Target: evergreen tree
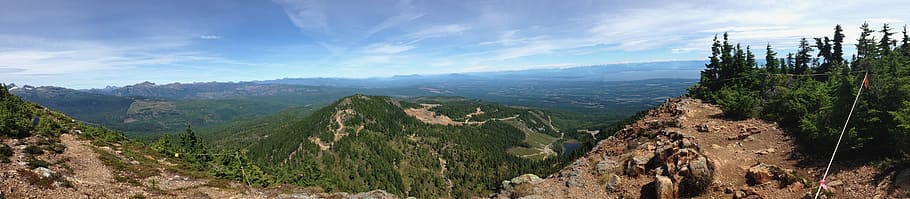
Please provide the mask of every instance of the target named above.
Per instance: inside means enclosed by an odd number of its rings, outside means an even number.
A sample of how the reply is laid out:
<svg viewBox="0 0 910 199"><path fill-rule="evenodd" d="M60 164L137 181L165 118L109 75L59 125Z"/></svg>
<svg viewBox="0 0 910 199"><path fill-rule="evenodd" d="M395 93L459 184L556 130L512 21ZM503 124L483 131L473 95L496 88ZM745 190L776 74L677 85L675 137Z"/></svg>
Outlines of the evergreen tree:
<svg viewBox="0 0 910 199"><path fill-rule="evenodd" d="M779 73L782 74L787 74L789 73L787 67L787 62L785 58L779 58L778 63L780 65L779 68Z"/></svg>
<svg viewBox="0 0 910 199"><path fill-rule="evenodd" d="M791 74L795 73L795 67L794 54L792 53L788 53L786 60L786 69L784 70L786 74Z"/></svg>
<svg viewBox="0 0 910 199"><path fill-rule="evenodd" d="M857 53L853 60L854 62L859 61L868 56L875 57L876 53L876 46L873 35L871 35L874 31L870 29L869 24L865 23L860 27L861 31L860 37L857 39L858 43L856 45ZM852 71L856 71L858 70L855 66Z"/></svg>
<svg viewBox="0 0 910 199"><path fill-rule="evenodd" d="M744 72L747 71L749 71L755 68L757 65L756 61L755 56L751 51L750 46L747 46L746 49L746 59L745 63Z"/></svg>
<svg viewBox="0 0 910 199"><path fill-rule="evenodd" d="M810 62L812 62L810 53L814 50L810 46L806 38L802 38L800 42L798 51L795 58L795 67L793 72L796 74L804 74L808 71Z"/></svg>
<svg viewBox="0 0 910 199"><path fill-rule="evenodd" d="M845 35L843 34L843 30L841 26L838 24L835 28L835 32L834 37L832 41L833 42L832 47L832 60L835 64L839 64L844 62L843 55L844 57L843 47L843 43Z"/></svg>
<svg viewBox="0 0 910 199"><path fill-rule="evenodd" d="M769 73L770 73L774 74L779 72L778 68L780 64L777 58L776 59L777 54L778 53L774 52L769 43L766 48L766 52L765 61L766 59L765 70Z"/></svg>
<svg viewBox="0 0 910 199"><path fill-rule="evenodd" d="M893 35L892 31L891 33L891 28L889 28L888 24L884 24L882 30L879 31L882 33L882 37L879 43L879 48L881 52L880 56L886 56L891 53L895 41L891 39L891 35Z"/></svg>
<svg viewBox="0 0 910 199"><path fill-rule="evenodd" d="M901 42L900 50L901 50L903 56L907 58L910 58L910 37L908 37L907 27L906 24L903 28L902 34L903 36Z"/></svg>
<svg viewBox="0 0 910 199"><path fill-rule="evenodd" d="M701 78L701 82L713 90L716 88L707 84L711 84L718 79L718 72L720 68L721 64L720 56L721 52L721 44L718 40L716 34L713 40L712 53L709 58L710 62L706 65L706 69L702 73Z"/></svg>
<svg viewBox="0 0 910 199"><path fill-rule="evenodd" d="M832 46L828 37L822 38L814 38L816 42L815 46L819 51L816 57L822 57L822 63L816 68L815 72L821 74L826 73L830 70L830 66L835 62L833 54L831 51L832 50Z"/></svg>
<svg viewBox="0 0 910 199"><path fill-rule="evenodd" d="M727 79L732 78L735 74L733 54L733 46L729 42L728 37L728 33L724 33L723 38L724 40L721 49L721 56L720 73L718 79Z"/></svg>

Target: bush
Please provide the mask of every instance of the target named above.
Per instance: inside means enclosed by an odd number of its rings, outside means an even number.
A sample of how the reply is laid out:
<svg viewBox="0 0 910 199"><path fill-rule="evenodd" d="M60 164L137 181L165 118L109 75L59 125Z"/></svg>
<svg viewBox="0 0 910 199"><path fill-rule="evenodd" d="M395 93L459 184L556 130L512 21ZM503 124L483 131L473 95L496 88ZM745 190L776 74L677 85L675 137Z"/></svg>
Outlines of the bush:
<svg viewBox="0 0 910 199"><path fill-rule="evenodd" d="M13 151L8 145L0 143L0 163L7 163L11 161L7 158L13 155Z"/></svg>
<svg viewBox="0 0 910 199"><path fill-rule="evenodd" d="M44 154L44 152L41 148L34 145L30 145L23 149L24 153L32 155L37 155Z"/></svg>
<svg viewBox="0 0 910 199"><path fill-rule="evenodd" d="M747 90L734 87L732 88L723 88L719 93L717 102L722 108L727 117L740 119L749 117L753 116L754 109L759 101L756 96Z"/></svg>

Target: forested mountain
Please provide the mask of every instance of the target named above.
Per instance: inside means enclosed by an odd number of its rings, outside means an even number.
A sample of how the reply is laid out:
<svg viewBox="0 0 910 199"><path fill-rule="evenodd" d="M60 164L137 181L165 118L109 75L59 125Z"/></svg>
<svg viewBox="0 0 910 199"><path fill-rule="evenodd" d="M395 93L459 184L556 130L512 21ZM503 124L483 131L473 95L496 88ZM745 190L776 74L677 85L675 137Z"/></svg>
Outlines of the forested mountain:
<svg viewBox="0 0 910 199"><path fill-rule="evenodd" d="M359 191L363 190L382 189L395 194L425 198L482 196L498 189L500 181L525 173L549 174L584 151L580 150L572 156L563 156L554 152L563 148L558 144L563 133L570 134L575 132L560 132L560 126L552 125L549 113L544 111L509 107L464 100L447 101L436 99L421 99L410 102L379 96L354 95L342 99L327 107L321 109L302 120L280 129L272 129L274 132L250 147L250 156L268 173L274 174L277 182L320 187L330 190Z"/></svg>

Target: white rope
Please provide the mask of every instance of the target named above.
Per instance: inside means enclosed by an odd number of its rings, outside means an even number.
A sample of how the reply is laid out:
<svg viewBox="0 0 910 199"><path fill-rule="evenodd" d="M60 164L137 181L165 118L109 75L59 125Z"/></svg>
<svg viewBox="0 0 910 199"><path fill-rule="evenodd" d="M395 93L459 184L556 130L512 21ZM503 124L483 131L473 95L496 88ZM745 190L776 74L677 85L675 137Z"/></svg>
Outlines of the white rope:
<svg viewBox="0 0 910 199"><path fill-rule="evenodd" d="M828 174L842 139L857 102L866 81L868 81L868 72L866 72L863 80L860 85L856 96L854 101L839 137L831 157L824 173L824 174L814 198L817 199L821 191L823 186L827 186L823 184Z"/></svg>

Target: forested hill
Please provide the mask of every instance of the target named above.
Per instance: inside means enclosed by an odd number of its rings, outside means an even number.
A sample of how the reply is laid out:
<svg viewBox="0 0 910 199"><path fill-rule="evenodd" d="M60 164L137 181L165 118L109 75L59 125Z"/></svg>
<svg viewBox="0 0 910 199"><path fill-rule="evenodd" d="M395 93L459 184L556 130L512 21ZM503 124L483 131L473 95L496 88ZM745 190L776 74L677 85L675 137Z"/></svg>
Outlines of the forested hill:
<svg viewBox="0 0 910 199"><path fill-rule="evenodd" d="M250 147L250 156L267 172L273 174L279 182L307 186L320 186L329 190L356 192L375 189L381 189L397 195L427 198L484 196L499 188L501 181L524 173L549 174L562 166L574 156L562 156L557 151L563 150L561 143L570 140L568 133L563 140L559 127L552 124L549 112L487 104L476 101L449 98L421 99L414 102L400 101L388 97L378 96L354 95L339 100L287 128L277 130Z"/></svg>

